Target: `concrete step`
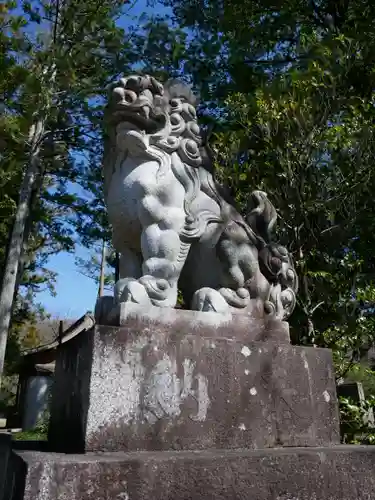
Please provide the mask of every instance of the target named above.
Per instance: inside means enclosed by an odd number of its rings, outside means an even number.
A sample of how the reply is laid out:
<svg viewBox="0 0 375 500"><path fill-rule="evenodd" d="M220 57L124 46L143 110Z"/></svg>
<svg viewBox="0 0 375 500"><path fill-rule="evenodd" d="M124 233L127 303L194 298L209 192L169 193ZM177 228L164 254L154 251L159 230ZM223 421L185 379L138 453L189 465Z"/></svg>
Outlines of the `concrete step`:
<svg viewBox="0 0 375 500"><path fill-rule="evenodd" d="M257 450L163 451L159 452L93 453L82 455L69 455L26 451L15 453L17 468L14 472L14 484L24 484L24 497L17 491L17 500L87 500L93 498L97 500L229 500L375 500L375 446L340 446L311 448L292 448Z"/></svg>

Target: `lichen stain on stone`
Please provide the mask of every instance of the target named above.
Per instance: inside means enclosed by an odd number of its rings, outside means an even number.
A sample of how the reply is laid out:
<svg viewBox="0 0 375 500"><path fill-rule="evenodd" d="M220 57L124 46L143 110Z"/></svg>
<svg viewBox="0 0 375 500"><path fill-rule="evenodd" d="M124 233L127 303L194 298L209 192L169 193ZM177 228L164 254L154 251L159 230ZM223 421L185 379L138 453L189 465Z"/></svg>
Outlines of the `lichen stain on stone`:
<svg viewBox="0 0 375 500"><path fill-rule="evenodd" d="M247 357L251 354L251 350L246 346L243 346L242 350L241 351L242 354L246 357Z"/></svg>
<svg viewBox="0 0 375 500"><path fill-rule="evenodd" d="M253 396L255 396L257 393L257 389L254 387L253 386L250 390L250 394Z"/></svg>
<svg viewBox="0 0 375 500"><path fill-rule="evenodd" d="M318 455L320 459L321 463L325 463L326 462L326 458L327 458L325 453L323 452L318 452Z"/></svg>
<svg viewBox="0 0 375 500"><path fill-rule="evenodd" d="M209 405L210 405L210 401L208 393L208 388L207 379L201 374L197 374L198 382L198 396L197 394L198 402L198 409L196 415L190 415L190 419L201 422L206 420L207 413Z"/></svg>
<svg viewBox="0 0 375 500"><path fill-rule="evenodd" d="M246 374L244 375L249 375L250 371L247 369L245 369L244 373Z"/></svg>
<svg viewBox="0 0 375 500"><path fill-rule="evenodd" d="M326 402L329 403L331 398L330 395L326 389L323 393L323 396Z"/></svg>
<svg viewBox="0 0 375 500"><path fill-rule="evenodd" d="M300 500L299 498L294 496L290 496L286 494L286 495L277 496L276 499L277 500ZM312 498L311 500L313 500Z"/></svg>
<svg viewBox="0 0 375 500"><path fill-rule="evenodd" d="M245 424L241 423L238 428L241 430L244 430L242 431L246 430L246 428Z"/></svg>
<svg viewBox="0 0 375 500"><path fill-rule="evenodd" d="M93 382L90 392L90 404L91 408L87 424L87 434L96 433L100 427L119 421L124 425L139 416L141 390L146 371L142 363L142 348L149 343L147 337L141 336L125 349L120 349L106 345L105 341L101 339L96 342L97 346L92 368L92 378ZM91 417L95 415L95 420Z"/></svg>
<svg viewBox="0 0 375 500"><path fill-rule="evenodd" d="M168 356L164 354L162 359L157 362L144 384L145 392L143 402L145 413L145 417L149 422L152 417L159 419L165 416L170 416L174 417L180 415L180 400L179 396L180 382L177 376L177 363Z"/></svg>
<svg viewBox="0 0 375 500"><path fill-rule="evenodd" d="M193 420L200 421L205 421L210 402L208 394L208 386L206 377L198 373L194 376L195 363L189 359L185 359L183 363L183 380L179 379L177 373L177 361L164 354L163 359L158 362L145 382L144 386L145 392L143 401L144 411L144 416L149 422L164 417L178 417L181 413L181 405L189 396L196 401L197 409L196 414L188 416ZM193 384L196 379L197 383L197 389L193 389Z"/></svg>
<svg viewBox="0 0 375 500"><path fill-rule="evenodd" d="M116 500L130 500L130 498L127 492L121 492L123 493L119 493L116 497Z"/></svg>
<svg viewBox="0 0 375 500"><path fill-rule="evenodd" d="M91 378L95 383L91 386L90 401L91 410L89 414L87 425L87 435L94 434L102 427L109 424L127 425L134 421L145 421L151 424L164 417L170 417L175 418L181 414L181 405L190 396L196 403L196 412L189 416L192 420L205 421L210 402L208 391L208 385L206 377L198 373L194 375L195 363L187 358L183 362L183 378L179 380L177 361L166 354L153 367L150 372L142 355L142 349L149 344L147 336L142 335L124 350L112 345L107 345L104 339L100 339L96 344L97 353L94 357L92 372L97 374ZM95 418L89 417L95 415Z"/></svg>

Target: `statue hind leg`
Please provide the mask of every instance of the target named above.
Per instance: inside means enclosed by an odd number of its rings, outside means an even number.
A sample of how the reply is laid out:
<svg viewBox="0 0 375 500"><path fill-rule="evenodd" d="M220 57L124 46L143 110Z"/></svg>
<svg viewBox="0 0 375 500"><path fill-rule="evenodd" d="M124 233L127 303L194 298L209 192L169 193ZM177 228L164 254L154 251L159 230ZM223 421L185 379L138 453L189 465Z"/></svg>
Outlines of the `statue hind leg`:
<svg viewBox="0 0 375 500"><path fill-rule="evenodd" d="M220 238L216 247L216 253L221 265L221 283L217 290L206 288L197 291L194 297L193 304L193 308L200 310L212 310L218 312L224 312L231 309L238 310L244 310L250 306L251 298L256 298L260 297L264 300L268 300L269 291L270 285L260 271L258 259L258 250L251 240L244 226L233 220L227 224Z"/></svg>

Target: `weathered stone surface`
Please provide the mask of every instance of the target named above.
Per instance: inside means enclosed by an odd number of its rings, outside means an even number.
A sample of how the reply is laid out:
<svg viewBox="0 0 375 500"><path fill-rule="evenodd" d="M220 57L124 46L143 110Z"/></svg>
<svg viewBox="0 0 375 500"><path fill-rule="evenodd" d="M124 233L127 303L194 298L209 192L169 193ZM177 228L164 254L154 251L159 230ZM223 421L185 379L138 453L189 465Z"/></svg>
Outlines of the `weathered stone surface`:
<svg viewBox="0 0 375 500"><path fill-rule="evenodd" d="M339 442L339 431L336 392L330 350L294 347L287 344L279 345L274 342L249 342L239 339L230 327L207 326L190 335L183 321L181 327L168 329L153 322L129 319L127 325L119 328L99 326L90 332L62 346L57 362L50 432L50 441L53 451L75 452L88 451L170 450L257 448L285 446L316 446Z"/></svg>
<svg viewBox="0 0 375 500"><path fill-rule="evenodd" d="M107 317L105 325L116 326L127 326L131 324L133 329L141 329L148 328L161 330L168 336L177 333L179 336L193 334L212 337L234 338L241 341L274 341L280 343L290 343L288 322L265 317L263 301L253 299L248 314L232 312L225 313L207 312L167 308L161 309L155 306L144 307L134 303L121 303L116 306Z"/></svg>
<svg viewBox="0 0 375 500"><path fill-rule="evenodd" d="M142 452L78 456L71 456L25 452L18 454L27 466L24 500L190 500L194 499L209 500L373 500L375 496L375 451L374 447L339 446L331 448L291 449L280 449L256 451L245 451L157 452Z"/></svg>

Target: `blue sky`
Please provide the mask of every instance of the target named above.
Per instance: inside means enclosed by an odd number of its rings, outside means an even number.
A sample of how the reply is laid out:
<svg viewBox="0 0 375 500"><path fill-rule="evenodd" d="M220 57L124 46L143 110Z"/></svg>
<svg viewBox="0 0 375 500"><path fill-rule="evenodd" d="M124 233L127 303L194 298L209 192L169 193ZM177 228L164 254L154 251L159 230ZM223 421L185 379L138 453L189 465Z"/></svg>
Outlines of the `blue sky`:
<svg viewBox="0 0 375 500"><path fill-rule="evenodd" d="M58 273L56 284L55 283L56 296L52 296L49 291L43 291L37 294L37 302L41 303L50 314L55 318L66 319L70 318L74 319L79 317L89 310L93 311L97 295L98 287L94 280L80 274L75 262L76 257L88 259L93 251L77 246L75 255L66 252L62 252L51 257L47 266L50 269ZM152 8L147 6L147 0L137 0L131 10L131 17L137 17L144 13L154 12L160 14L167 13L166 9L159 6ZM124 16L124 19L120 19L119 24L125 28L129 22L129 16Z"/></svg>
<svg viewBox="0 0 375 500"><path fill-rule="evenodd" d="M80 274L75 264L75 257L89 258L90 254L88 250L78 246L76 254L69 254L66 252L61 252L51 258L48 264L48 268L59 273L55 287L57 295L54 297L47 291L38 293L37 299L54 318L64 319L77 318L81 316L89 310L93 311L95 304L98 289L96 283L91 279Z"/></svg>

